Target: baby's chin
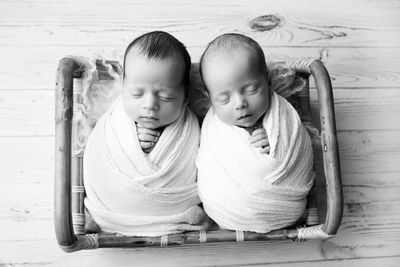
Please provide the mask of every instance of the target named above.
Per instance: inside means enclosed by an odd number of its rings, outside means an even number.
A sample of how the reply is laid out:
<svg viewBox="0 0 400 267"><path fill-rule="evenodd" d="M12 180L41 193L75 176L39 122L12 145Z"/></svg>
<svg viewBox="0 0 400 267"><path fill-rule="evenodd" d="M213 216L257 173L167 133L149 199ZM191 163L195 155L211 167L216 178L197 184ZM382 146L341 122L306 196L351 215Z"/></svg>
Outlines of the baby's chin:
<svg viewBox="0 0 400 267"><path fill-rule="evenodd" d="M256 125L256 122L249 122L245 123L236 123L235 126L243 128L248 128L252 127Z"/></svg>
<svg viewBox="0 0 400 267"><path fill-rule="evenodd" d="M150 121L146 121L136 120L137 125L144 128L155 130L164 128L168 126L174 122L170 122L158 121L160 120L152 122Z"/></svg>
<svg viewBox="0 0 400 267"><path fill-rule="evenodd" d="M234 120L236 121L230 121L224 120L219 117L222 122L226 124L231 126L235 126L243 128L247 128L255 126L257 122L257 119L256 121L252 120L246 121Z"/></svg>

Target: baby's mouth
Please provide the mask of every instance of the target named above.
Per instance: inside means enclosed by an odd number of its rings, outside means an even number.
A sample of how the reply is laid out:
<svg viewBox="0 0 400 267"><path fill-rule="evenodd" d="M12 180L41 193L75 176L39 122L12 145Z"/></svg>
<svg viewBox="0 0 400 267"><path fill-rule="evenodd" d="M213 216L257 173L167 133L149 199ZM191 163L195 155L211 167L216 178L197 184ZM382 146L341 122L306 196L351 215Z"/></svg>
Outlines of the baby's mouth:
<svg viewBox="0 0 400 267"><path fill-rule="evenodd" d="M238 117L238 120L245 120L249 119L252 115L250 114L246 114L244 115L240 115L242 116Z"/></svg>
<svg viewBox="0 0 400 267"><path fill-rule="evenodd" d="M158 119L158 118L151 116L142 116L139 118L143 121L151 122L159 120Z"/></svg>

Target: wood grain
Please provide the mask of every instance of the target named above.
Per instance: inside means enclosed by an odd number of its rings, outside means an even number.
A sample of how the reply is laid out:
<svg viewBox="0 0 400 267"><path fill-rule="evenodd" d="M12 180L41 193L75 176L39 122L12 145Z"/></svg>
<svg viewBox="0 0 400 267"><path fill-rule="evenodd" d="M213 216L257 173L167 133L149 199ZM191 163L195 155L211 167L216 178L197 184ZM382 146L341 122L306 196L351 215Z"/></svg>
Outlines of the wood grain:
<svg viewBox="0 0 400 267"><path fill-rule="evenodd" d="M359 267L359 266L368 267L382 266L389 267L397 267L400 263L400 257L395 256L391 257L392 256L386 257L381 257L368 257L356 259L328 260L330 261L317 261L299 262L281 263L277 264L273 264L274 266L285 267L285 266L290 267L295 266L293 267L300 266L308 266L312 267L315 266L336 267L343 267L341 266L352 267L352 266Z"/></svg>
<svg viewBox="0 0 400 267"><path fill-rule="evenodd" d="M263 47L268 61L284 61L307 57L322 59L330 74L332 79L333 88L347 88L351 89L366 88L400 88L400 53L398 48L371 48L303 47ZM79 46L66 46L62 44L58 46L34 46L30 45L16 46L4 46L0 51L0 57L5 64L0 64L0 76L2 80L0 84L0 90L29 89L39 89L53 90L55 83L55 75L58 62L61 58L70 55L119 60L121 63L126 44L111 47L83 45ZM193 62L197 62L206 46L202 45L197 47L188 47ZM310 87L315 87L312 78Z"/></svg>
<svg viewBox="0 0 400 267"><path fill-rule="evenodd" d="M162 266L232 266L275 265L279 266L280 262L292 266L308 266L314 262L319 262L310 266L319 266L327 264L327 266L359 266L350 263L346 264L335 265L329 262L349 262L357 259L351 248L337 246L329 242L313 241L305 243L283 242L275 242L271 244L257 242L249 244L231 244L205 245L197 247L161 248L133 249L101 249L94 251L82 251L73 255L63 253L50 241L32 241L34 242L15 243L7 247L0 243L0 247L6 256L2 259L4 263L28 264L67 266L78 264L84 266L119 266L132 265L132 261L137 266L154 266L158 259L162 260ZM390 250L388 254L400 248L395 244L391 247L382 246ZM376 256L370 255L365 257L394 258L396 263L397 258L390 256ZM16 253L19 249L25 251L23 255ZM325 251L332 251L334 255L327 255ZM42 247L48 248L45 254ZM368 263L367 259L360 263Z"/></svg>
<svg viewBox="0 0 400 267"><path fill-rule="evenodd" d="M0 34L0 44L12 46L26 43L28 37L30 44L40 46L49 44L56 45L65 44L69 46L83 45L90 46L106 45L111 46L126 44L134 37L144 32L159 29L171 32L189 46L200 44L205 45L208 41L225 32L239 32L248 34L265 44L279 46L370 46L399 47L400 22L398 15L400 8L397 1L387 1L380 3L376 1L342 0L331 3L324 1L316 3L310 0L295 4L289 1L254 1L250 4L244 1L221 1L214 3L207 1L154 1L150 4L145 1L134 1L120 0L113 3L111 11L108 7L109 1L79 1L75 0L57 4L47 1L22 2L2 1L0 6L2 30ZM282 19L278 26L267 31L255 31L249 27L249 21L263 15L273 15ZM12 35L6 29L13 28Z"/></svg>

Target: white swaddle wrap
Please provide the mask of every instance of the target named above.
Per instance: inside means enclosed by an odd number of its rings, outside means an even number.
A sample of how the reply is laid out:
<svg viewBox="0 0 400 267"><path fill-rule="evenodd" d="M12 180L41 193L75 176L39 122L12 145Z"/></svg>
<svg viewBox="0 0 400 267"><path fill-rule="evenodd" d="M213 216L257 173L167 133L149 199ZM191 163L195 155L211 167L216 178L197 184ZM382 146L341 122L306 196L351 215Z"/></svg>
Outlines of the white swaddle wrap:
<svg viewBox="0 0 400 267"><path fill-rule="evenodd" d="M93 218L103 231L138 236L156 236L190 230L201 230L206 227L207 217L202 209L197 206L200 202L198 197L196 180L197 172L195 162L200 136L198 121L194 114L186 107L178 119L173 123L165 128L154 148L149 154L143 153L138 140L135 124L130 120L123 107L122 101L120 98L99 120L91 134L85 149L84 158L84 182L87 195L85 199L85 204Z"/></svg>
<svg viewBox="0 0 400 267"><path fill-rule="evenodd" d="M306 202L306 197L313 183L314 174L313 169L313 153L311 139L303 126L295 109L282 97L274 93L270 99L270 107L263 119L263 125L266 130L271 149L269 154L262 154L250 144L250 134L244 129L226 124L219 119L211 108L207 114L202 126L202 132L197 162L198 170L198 184L199 196L208 215L222 228L226 229L264 233L291 225L299 219L305 210Z"/></svg>

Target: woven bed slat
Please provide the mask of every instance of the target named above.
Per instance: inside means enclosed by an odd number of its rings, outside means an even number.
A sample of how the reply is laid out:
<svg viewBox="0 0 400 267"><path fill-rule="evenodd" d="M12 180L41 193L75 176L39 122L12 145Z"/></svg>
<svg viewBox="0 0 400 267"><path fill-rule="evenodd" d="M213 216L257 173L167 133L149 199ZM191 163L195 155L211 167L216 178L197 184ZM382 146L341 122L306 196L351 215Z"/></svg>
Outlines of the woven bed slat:
<svg viewBox="0 0 400 267"><path fill-rule="evenodd" d="M309 193L307 197L307 209L306 222L305 222L307 226L311 226L316 225L319 223L319 216L317 204L317 198L316 193L315 182Z"/></svg>
<svg viewBox="0 0 400 267"><path fill-rule="evenodd" d="M74 109L73 107L72 135L71 179L72 207L73 222L74 234L85 234L85 226L84 203L85 192L83 182L83 158L84 144L85 140L81 140L81 130L84 122L83 107L83 96L82 79L78 78L74 78L73 87L73 101Z"/></svg>
<svg viewBox="0 0 400 267"><path fill-rule="evenodd" d="M54 220L56 237L60 247L65 246L69 246L75 243L77 238L73 231L71 211L71 133L73 110L73 102L72 98L73 86L73 79L76 69L80 68L75 60L69 58L65 58L59 61L56 78L55 123L55 177L54 200Z"/></svg>

